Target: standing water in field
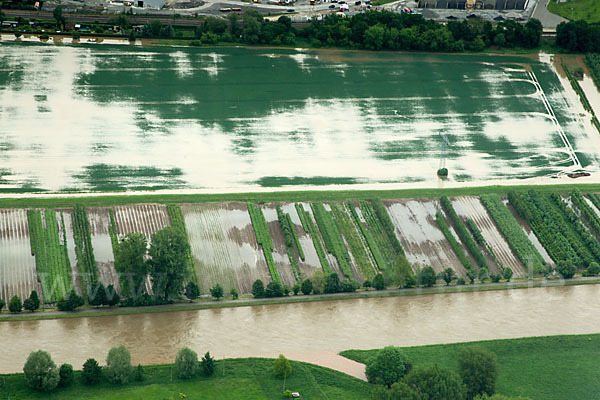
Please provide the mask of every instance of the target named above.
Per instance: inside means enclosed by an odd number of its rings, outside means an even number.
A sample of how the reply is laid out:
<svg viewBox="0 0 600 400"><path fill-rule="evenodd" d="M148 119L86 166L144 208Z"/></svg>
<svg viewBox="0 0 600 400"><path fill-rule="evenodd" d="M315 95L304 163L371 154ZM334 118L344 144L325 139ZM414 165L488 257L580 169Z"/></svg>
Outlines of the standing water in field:
<svg viewBox="0 0 600 400"><path fill-rule="evenodd" d="M436 171L444 161L452 181L467 183L545 177L582 166L593 172L598 170L598 133L587 134L582 123L564 96L564 90L550 64L522 56L450 55L226 48L217 50L149 47L48 45L0 42L0 191L46 190L57 191L183 189L211 191L256 189L260 187L371 184L407 184L429 186L438 182ZM442 133L449 143L444 146Z"/></svg>

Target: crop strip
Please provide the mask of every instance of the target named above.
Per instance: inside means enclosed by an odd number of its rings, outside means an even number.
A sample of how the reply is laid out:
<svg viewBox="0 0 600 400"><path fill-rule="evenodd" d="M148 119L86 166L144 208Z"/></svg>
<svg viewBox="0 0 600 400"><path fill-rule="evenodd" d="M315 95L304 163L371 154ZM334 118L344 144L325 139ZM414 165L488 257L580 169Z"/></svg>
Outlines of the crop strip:
<svg viewBox="0 0 600 400"><path fill-rule="evenodd" d="M391 244L396 252L397 253L406 256L403 248L395 234L395 227L388 213L387 209L383 203L380 199L376 199L372 201L373 208L387 235Z"/></svg>
<svg viewBox="0 0 600 400"><path fill-rule="evenodd" d="M582 215L585 220L586 220L597 237L600 237L600 218L590 205L586 201L579 191L573 191L570 196L572 203L578 208Z"/></svg>
<svg viewBox="0 0 600 400"><path fill-rule="evenodd" d="M73 229L78 268L83 277L84 284L82 289L84 294L84 298L86 298L87 288L97 283L98 279L98 273L91 238L90 226L85 207L75 205L73 213Z"/></svg>
<svg viewBox="0 0 600 400"><path fill-rule="evenodd" d="M350 258L349 256L341 234L331 214L327 211L322 203L312 203L311 205L319 230L322 234L327 251L332 254L337 260L341 270L344 275L349 278L352 276L350 266Z"/></svg>
<svg viewBox="0 0 600 400"><path fill-rule="evenodd" d="M456 239L452 234L444 218L440 212L436 212L436 221L442 232L450 244L458 258L463 265L467 270L473 270L472 266L459 243Z"/></svg>
<svg viewBox="0 0 600 400"><path fill-rule="evenodd" d="M353 218L355 223L359 228L363 236L367 243L368 247L375 262L378 268L383 271L387 270L387 264L384 257L382 255L377 242L371 234L366 228L360 218L353 203L350 201L346 202L346 206L350 212Z"/></svg>
<svg viewBox="0 0 600 400"><path fill-rule="evenodd" d="M504 268L501 262L497 257L491 246L489 245L479 229L473 220L467 218L466 225L475 240L481 247L485 249L489 255L499 267L503 270Z"/></svg>
<svg viewBox="0 0 600 400"><path fill-rule="evenodd" d="M189 243L189 238L187 230L186 230L184 218L180 206L176 205L167 205L167 212L169 216L170 222L172 227L181 232L185 237L187 242ZM188 246L186 257L187 263L186 268L188 272L188 279L192 281L197 284L198 280L193 261L193 257L191 253L191 247ZM158 221L156 229L158 230Z"/></svg>
<svg viewBox="0 0 600 400"><path fill-rule="evenodd" d="M272 254L273 248L272 240L269 232L267 223L261 209L256 207L253 203L249 202L247 204L248 210L255 233L258 244L261 245L272 279L277 282L281 283L281 280L277 270L275 264Z"/></svg>
<svg viewBox="0 0 600 400"><path fill-rule="evenodd" d="M285 214L279 205L277 205L276 210L279 224L281 229L283 233L287 253L292 269L295 278L299 283L302 279L295 249L296 241L292 232L296 232L294 230L293 224L291 224L291 219L289 219L289 214Z"/></svg>
<svg viewBox="0 0 600 400"><path fill-rule="evenodd" d="M330 274L333 272L329 263L326 257L325 251L319 239L319 233L311 216L310 213L303 209L303 205L297 203L296 208L299 214L303 216L300 221L304 220L308 230L308 232L311 238L321 265L325 273Z"/></svg>

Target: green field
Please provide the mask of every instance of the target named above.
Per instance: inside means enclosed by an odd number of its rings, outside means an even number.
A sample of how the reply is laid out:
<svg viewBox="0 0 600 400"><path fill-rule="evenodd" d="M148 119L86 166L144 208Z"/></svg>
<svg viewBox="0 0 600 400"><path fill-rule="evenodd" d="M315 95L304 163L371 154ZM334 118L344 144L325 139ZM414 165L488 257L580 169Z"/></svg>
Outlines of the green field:
<svg viewBox="0 0 600 400"><path fill-rule="evenodd" d="M190 380L177 379L173 365L145 366L145 381L128 383L122 386L114 385L104 382L94 386L87 386L82 384L76 372L76 383L71 387L57 390L49 394L35 392L29 389L22 374L0 375L0 398L5 399L117 399L121 400L146 399L181 399L180 394L186 395L188 399L225 400L259 400L282 399L283 380L273 376L272 359L249 358L251 359L230 359L217 361L216 372L212 378L197 377ZM306 363L292 361L292 374L286 381L286 388L301 393L303 399L368 399L370 392L370 385L348 375L329 369Z"/></svg>
<svg viewBox="0 0 600 400"><path fill-rule="evenodd" d="M559 4L557 4L556 0L552 0L548 5L548 10L555 14L559 15L570 20L583 20L592 23L596 23L600 22L600 3L596 0L568 0Z"/></svg>
<svg viewBox="0 0 600 400"><path fill-rule="evenodd" d="M600 355L600 333L591 335L555 336L514 339L412 347L407 347L402 349L410 361L416 366L437 364L441 367L453 369L457 368L456 358L462 348L474 345L480 345L496 353L499 365L499 377L497 385L497 392L509 396L523 396L543 400L563 400L567 399L580 400L596 399L600 390L600 371L597 366ZM340 353L346 357L364 363L375 354L377 350L350 350Z"/></svg>

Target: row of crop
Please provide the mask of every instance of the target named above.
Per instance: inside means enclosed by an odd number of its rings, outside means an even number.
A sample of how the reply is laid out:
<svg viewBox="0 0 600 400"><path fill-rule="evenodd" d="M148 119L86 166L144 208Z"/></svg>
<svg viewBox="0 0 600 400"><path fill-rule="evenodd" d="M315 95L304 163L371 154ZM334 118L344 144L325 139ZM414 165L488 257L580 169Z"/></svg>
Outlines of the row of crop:
<svg viewBox="0 0 600 400"><path fill-rule="evenodd" d="M600 218L598 215L586 201L584 197L577 191L572 191L570 197L572 202L580 211L582 215L596 235L600 235Z"/></svg>
<svg viewBox="0 0 600 400"><path fill-rule="evenodd" d="M440 229L444 235L451 245L455 253L460 261L467 270L473 270L473 267L469 261L461 246L456 239L452 234L444 218L440 212L436 212L436 221Z"/></svg>
<svg viewBox="0 0 600 400"><path fill-rule="evenodd" d="M596 53L588 53L585 57L585 62L591 74L593 80L597 88L600 90L600 54Z"/></svg>
<svg viewBox="0 0 600 400"><path fill-rule="evenodd" d="M329 275L333 272L329 263L326 257L325 251L319 239L319 235L314 222L309 212L305 210L302 204L296 203L296 209L304 229L310 236L313 242L314 247L318 257L321 265L325 273Z"/></svg>
<svg viewBox="0 0 600 400"><path fill-rule="evenodd" d="M83 286L84 298L86 289L97 283L98 279L98 273L91 238L90 226L85 207L78 205L74 207L72 220L75 245L75 249L79 271L82 275L85 282Z"/></svg>
<svg viewBox="0 0 600 400"><path fill-rule="evenodd" d="M187 230L185 226L185 222L181 208L177 205L167 205L167 212L169 216L170 222L172 227L181 232L185 237L187 242L189 243L189 238ZM193 258L191 251L191 247L188 246L186 253L186 258L187 262L186 269L188 273L187 279L192 281L198 285L198 280L194 265Z"/></svg>
<svg viewBox="0 0 600 400"><path fill-rule="evenodd" d="M349 256L341 234L331 214L327 211L322 203L312 203L311 207L320 232L323 238L326 248L329 253L333 254L337 261L343 274L348 278L352 276L350 266L350 258Z"/></svg>
<svg viewBox="0 0 600 400"><path fill-rule="evenodd" d="M473 236L475 240L489 255L500 268L503 269L503 265L497 257L491 246L487 242L483 235L473 220L467 218L466 223L467 227Z"/></svg>
<svg viewBox="0 0 600 400"><path fill-rule="evenodd" d="M395 234L395 227L388 213L387 209L381 200L376 199L372 201L373 209L384 230L387 235L390 242L394 250L397 254L405 256L405 253L403 248Z"/></svg>
<svg viewBox="0 0 600 400"><path fill-rule="evenodd" d="M294 238L293 232L295 233L294 227L289 218L289 214L285 214L279 205L277 205L276 210L279 224L281 229L283 233L284 239L286 245L286 249L295 279L300 282L302 281L301 274L295 250L296 244L298 244Z"/></svg>
<svg viewBox="0 0 600 400"><path fill-rule="evenodd" d="M357 267L365 279L371 281L375 276L378 271L374 267L370 251L364 241L364 237L356 226L355 222L346 211L343 204L331 203L332 214L337 225L338 231L342 233L354 258Z"/></svg>
<svg viewBox="0 0 600 400"><path fill-rule="evenodd" d="M502 234L508 243L510 247L524 265L531 265L536 270L540 270L545 263L542 257L527 236L518 222L507 207L503 203L498 195L492 194L490 195L482 195L480 199L483 205L494 221Z"/></svg>
<svg viewBox="0 0 600 400"><path fill-rule="evenodd" d="M596 208L596 209L600 210L600 196L594 193L588 193L588 197L592 202L592 203Z"/></svg>
<svg viewBox="0 0 600 400"><path fill-rule="evenodd" d="M486 268L489 272L489 267L483 254L467 228L457 214L451 202L447 196L442 196L440 200L442 207L452 222L460 239L473 257L480 268Z"/></svg>
<svg viewBox="0 0 600 400"><path fill-rule="evenodd" d="M379 270L387 270L388 266L376 240L368 229L364 225L359 216L353 203L349 201L346 204L346 206L350 211L356 225L359 227L360 231L365 239L372 256Z"/></svg>
<svg viewBox="0 0 600 400"><path fill-rule="evenodd" d="M261 209L257 207L252 203L248 202L247 205L248 210L258 243L262 248L272 279L277 282L282 283L279 275L272 255L273 247L272 240L269 232L267 223Z"/></svg>
<svg viewBox="0 0 600 400"><path fill-rule="evenodd" d="M61 212L61 217L63 233L63 244L61 241L56 213L54 210L45 210L44 215L45 229L42 220L42 212L39 210L28 210L27 215L32 253L35 257L38 277L42 279L44 290L44 299L46 303L56 302L60 299L60 295L69 290L71 283L71 272L66 243L66 237L64 223L64 219Z"/></svg>
<svg viewBox="0 0 600 400"><path fill-rule="evenodd" d="M396 252L399 244L395 235L395 232L392 230L393 237L397 243L394 245L385 229L383 224L375 212L374 207L371 201L359 200L359 208L366 223L365 230L374 241L378 249L380 254L383 258L385 265L379 265L380 261L378 261L379 268L384 270L391 267L398 256L406 258L403 252ZM380 200L378 204L383 205ZM386 210L385 215L389 217ZM398 247L402 250L401 246Z"/></svg>
<svg viewBox="0 0 600 400"><path fill-rule="evenodd" d="M579 97L582 104L585 110L589 112L592 116L591 122L595 126L598 131L600 131L600 123L597 118L593 109L585 93L574 76L565 64L562 64L563 69L573 89Z"/></svg>

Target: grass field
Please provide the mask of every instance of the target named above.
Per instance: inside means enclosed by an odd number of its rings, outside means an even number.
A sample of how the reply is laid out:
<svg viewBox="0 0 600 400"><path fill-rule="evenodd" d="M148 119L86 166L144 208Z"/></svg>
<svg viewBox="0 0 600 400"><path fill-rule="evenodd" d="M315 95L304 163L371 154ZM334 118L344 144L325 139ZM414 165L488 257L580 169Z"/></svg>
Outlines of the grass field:
<svg viewBox="0 0 600 400"><path fill-rule="evenodd" d="M584 20L590 23L596 23L600 22L600 3L596 0L568 0L559 4L554 0L552 0L548 5L548 10L555 14L559 15L570 20Z"/></svg>
<svg viewBox="0 0 600 400"><path fill-rule="evenodd" d="M413 347L407 347L402 349L409 359L416 366L437 364L441 367L453 369L457 368L456 358L461 349L473 345L480 345L496 353L499 365L499 377L497 385L497 392L509 396L523 396L543 400L586 400L597 399L600 392L600 370L597 365L600 354L600 333L590 335L556 336L501 340ZM346 357L364 363L375 354L377 350L350 350L340 353Z"/></svg>
<svg viewBox="0 0 600 400"><path fill-rule="evenodd" d="M21 399L117 399L121 400L146 399L180 399L181 393L189 399L224 400L259 400L282 399L283 380L273 376L272 359L249 358L251 359L230 359L217 361L217 367L214 376L210 378L199 377L188 380L177 379L173 365L144 366L145 380L141 382L133 382L122 386L103 383L90 387L82 384L76 372L76 384L68 388L59 389L49 394L34 392L27 387L22 374L0 375L0 398ZM368 399L370 392L370 385L348 375L311 364L292 361L292 374L286 381L286 388L301 393L303 399Z"/></svg>

